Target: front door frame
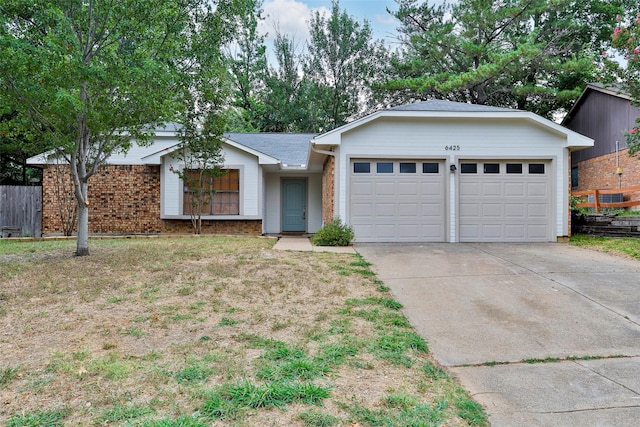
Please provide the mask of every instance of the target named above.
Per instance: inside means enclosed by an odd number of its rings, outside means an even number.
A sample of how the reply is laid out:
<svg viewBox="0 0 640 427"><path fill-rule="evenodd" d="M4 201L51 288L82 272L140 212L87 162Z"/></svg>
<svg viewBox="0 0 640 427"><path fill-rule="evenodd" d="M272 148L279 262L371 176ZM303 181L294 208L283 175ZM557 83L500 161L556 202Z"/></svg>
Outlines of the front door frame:
<svg viewBox="0 0 640 427"><path fill-rule="evenodd" d="M294 177L290 178L282 178L281 183L281 232L298 232L303 233L307 231L308 221L308 182L307 178L301 177ZM298 197L297 203L302 207L300 214L301 218L297 225L299 226L287 224L286 218L288 214L286 207L289 197ZM292 195L286 191L288 181L289 183L298 182L303 184L303 190L302 195Z"/></svg>

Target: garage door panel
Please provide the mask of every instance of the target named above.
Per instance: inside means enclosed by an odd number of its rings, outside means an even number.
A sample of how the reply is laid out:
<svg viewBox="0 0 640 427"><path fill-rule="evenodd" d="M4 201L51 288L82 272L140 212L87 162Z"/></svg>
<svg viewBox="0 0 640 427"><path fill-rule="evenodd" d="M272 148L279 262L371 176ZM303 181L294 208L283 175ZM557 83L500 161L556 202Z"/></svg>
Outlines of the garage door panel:
<svg viewBox="0 0 640 427"><path fill-rule="evenodd" d="M488 163L500 163L499 173L483 173L486 169L481 166L486 160L464 160L464 162L478 163L478 173L474 174L461 173L458 177L460 191L458 198L459 224L460 242L503 241L517 242L536 241L549 241L552 237L552 199L553 179L551 174L528 174L527 161L522 161L524 173L507 173L506 163L513 163L513 161L492 161ZM533 163L546 163L545 171L550 169L549 161L537 160Z"/></svg>
<svg viewBox="0 0 640 427"><path fill-rule="evenodd" d="M481 193L480 188L481 190L480 184L476 182L462 182L462 179L460 183L460 188L459 192L461 197L464 196L477 196Z"/></svg>
<svg viewBox="0 0 640 427"><path fill-rule="evenodd" d="M529 203L527 206L527 213L529 217L536 218L536 217L541 218L545 218L547 215L547 204L539 203L541 204Z"/></svg>
<svg viewBox="0 0 640 427"><path fill-rule="evenodd" d="M471 217L469 218L477 217L481 215L481 203L460 203L459 209L460 211L460 217L462 218Z"/></svg>
<svg viewBox="0 0 640 427"><path fill-rule="evenodd" d="M501 239L503 234L502 229L502 225L498 224L483 224L481 227L482 233L481 235L483 239L492 240L496 240Z"/></svg>
<svg viewBox="0 0 640 427"><path fill-rule="evenodd" d="M396 235L396 226L394 225L382 225L379 224L375 225L375 237L384 239L385 238L394 238Z"/></svg>
<svg viewBox="0 0 640 427"><path fill-rule="evenodd" d="M397 194L400 196L415 196L416 194L420 194L419 191L419 183L417 182L399 182L398 185L398 190Z"/></svg>
<svg viewBox="0 0 640 427"><path fill-rule="evenodd" d="M524 183L505 182L504 187L505 193L503 194L507 197L522 197L526 196L526 187Z"/></svg>
<svg viewBox="0 0 640 427"><path fill-rule="evenodd" d="M525 203L505 203L505 216L511 218L525 218Z"/></svg>
<svg viewBox="0 0 640 427"><path fill-rule="evenodd" d="M547 232L547 228L546 224L530 224L527 229L528 233L527 232L527 237L532 240L542 239L546 238Z"/></svg>
<svg viewBox="0 0 640 427"><path fill-rule="evenodd" d="M484 183L481 187L482 195L486 197L487 196L499 196L502 194L503 188L502 183L498 182L487 182L489 183Z"/></svg>
<svg viewBox="0 0 640 427"><path fill-rule="evenodd" d="M412 217L414 218L420 216L419 204L414 202L415 203L398 203L397 208L398 206L398 216L403 217Z"/></svg>
<svg viewBox="0 0 640 427"><path fill-rule="evenodd" d="M375 167L370 168L370 172L356 173L352 165L351 170L348 198L349 202L349 223L354 229L356 241L364 242L383 241L445 241L446 181L447 175L441 173L437 174L423 172L422 161L413 159L409 161L378 159L375 160L354 160L354 162L365 162L376 163L381 162L394 163L393 168L394 173L385 174L377 173ZM415 173L400 173L400 162L417 164ZM444 161L426 160L428 163L439 163L439 170L444 170Z"/></svg>
<svg viewBox="0 0 640 427"><path fill-rule="evenodd" d="M409 239L419 235L419 232L420 228L418 224L407 224L403 225L399 225L398 228L398 237L401 239Z"/></svg>
<svg viewBox="0 0 640 427"><path fill-rule="evenodd" d="M482 213L485 218L487 217L491 218L492 217L497 218L502 217L502 204L494 203L495 204L486 203L482 205Z"/></svg>
<svg viewBox="0 0 640 427"><path fill-rule="evenodd" d="M505 235L507 239L511 240L516 239L520 240L526 238L525 228L526 230L525 224L518 224L516 225L505 225Z"/></svg>
<svg viewBox="0 0 640 427"><path fill-rule="evenodd" d="M527 183L527 195L531 197L543 197L548 198L548 187L547 183L542 182L538 183Z"/></svg>
<svg viewBox="0 0 640 427"><path fill-rule="evenodd" d="M442 207L443 209L442 203L422 203L421 208L421 212L423 217L427 218L428 217L435 217L437 222L440 223L441 218L440 218L442 211Z"/></svg>
<svg viewBox="0 0 640 427"><path fill-rule="evenodd" d="M375 182L375 192L374 196L395 196L396 192L396 184L393 182Z"/></svg>

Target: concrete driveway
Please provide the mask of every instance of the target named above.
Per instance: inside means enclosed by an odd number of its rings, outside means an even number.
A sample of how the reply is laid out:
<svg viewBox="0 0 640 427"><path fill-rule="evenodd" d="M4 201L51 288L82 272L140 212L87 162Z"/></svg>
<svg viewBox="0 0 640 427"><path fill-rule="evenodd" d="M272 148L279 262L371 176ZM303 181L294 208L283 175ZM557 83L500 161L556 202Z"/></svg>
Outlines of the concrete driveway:
<svg viewBox="0 0 640 427"><path fill-rule="evenodd" d="M640 426L640 262L561 244L501 244L357 244L356 248L404 306L404 311L418 332L426 339L435 358L456 376L477 401L485 406L492 426Z"/></svg>

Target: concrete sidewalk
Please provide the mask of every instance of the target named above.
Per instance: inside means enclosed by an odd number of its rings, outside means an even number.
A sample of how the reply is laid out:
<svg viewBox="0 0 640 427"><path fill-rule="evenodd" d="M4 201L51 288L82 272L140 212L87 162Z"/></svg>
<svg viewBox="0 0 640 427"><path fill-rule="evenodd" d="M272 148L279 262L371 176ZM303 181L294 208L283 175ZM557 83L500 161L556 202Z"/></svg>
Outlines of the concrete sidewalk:
<svg viewBox="0 0 640 427"><path fill-rule="evenodd" d="M358 252L369 261L380 279L391 288L395 298L404 305L404 312L420 334L426 339L433 354L487 410L492 426L634 426L640 423L640 262L561 244L502 244L489 244L355 245Z"/></svg>
<svg viewBox="0 0 640 427"><path fill-rule="evenodd" d="M308 237L288 236L281 236L272 249L279 250L304 251L319 252L348 253L355 254L356 252L352 245L343 247L337 246L316 246L312 245Z"/></svg>

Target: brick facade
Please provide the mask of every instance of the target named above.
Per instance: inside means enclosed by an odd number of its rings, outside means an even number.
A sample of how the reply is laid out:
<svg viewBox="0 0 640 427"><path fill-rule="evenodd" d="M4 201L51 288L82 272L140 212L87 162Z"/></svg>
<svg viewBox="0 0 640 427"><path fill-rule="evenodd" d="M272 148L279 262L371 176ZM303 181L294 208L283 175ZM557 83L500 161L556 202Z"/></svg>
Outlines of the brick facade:
<svg viewBox="0 0 640 427"><path fill-rule="evenodd" d="M160 220L160 167L152 165L105 165L89 181L89 232L93 234L147 234L170 233L192 233L191 220ZM56 186L61 173L67 173L66 166L50 165L43 170L43 235L62 234L62 224L59 207L62 200ZM260 235L262 231L262 220L208 220L203 222L203 234L241 234ZM67 199L75 204L75 198L71 197ZM67 193L71 194L70 187Z"/></svg>
<svg viewBox="0 0 640 427"><path fill-rule="evenodd" d="M322 184L322 219L324 224L331 222L334 218L334 209L335 203L334 199L335 191L335 156L327 156L323 167Z"/></svg>
<svg viewBox="0 0 640 427"><path fill-rule="evenodd" d="M625 188L640 186L640 159L636 157L629 157L627 148L618 152L618 159L616 162L616 153L613 153L589 159L578 163L578 187L571 188L574 191L578 191ZM624 200L640 200L640 192L633 193L624 193ZM622 169L622 174L618 176L616 164Z"/></svg>
<svg viewBox="0 0 640 427"><path fill-rule="evenodd" d="M583 161L577 164L578 168L578 187L573 188L574 191L581 191L597 189L611 189L631 187L640 185L640 159L633 157L629 157L627 148L618 152L618 159L619 165L622 169L622 176L617 175L616 158L616 153L608 154Z"/></svg>

